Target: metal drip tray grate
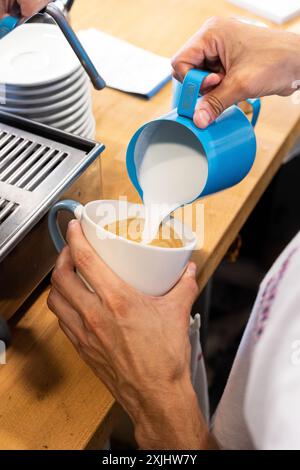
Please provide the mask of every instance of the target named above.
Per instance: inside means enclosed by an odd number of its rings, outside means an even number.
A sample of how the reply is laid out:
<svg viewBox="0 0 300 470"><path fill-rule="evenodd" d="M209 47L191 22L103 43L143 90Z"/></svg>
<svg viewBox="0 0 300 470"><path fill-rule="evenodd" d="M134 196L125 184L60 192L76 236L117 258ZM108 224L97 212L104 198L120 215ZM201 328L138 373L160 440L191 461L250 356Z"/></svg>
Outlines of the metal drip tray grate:
<svg viewBox="0 0 300 470"><path fill-rule="evenodd" d="M63 132L4 112L0 112L0 262L48 211L51 206L91 164L100 154L105 146Z"/></svg>
<svg viewBox="0 0 300 470"><path fill-rule="evenodd" d="M8 218L10 216L14 213L18 206L18 204L12 202L7 200L3 199L0 198L0 227Z"/></svg>
<svg viewBox="0 0 300 470"><path fill-rule="evenodd" d="M44 145L8 132L2 131L0 126L0 180L28 191L32 191L36 189L42 181L54 171L57 166L67 158L70 154L52 147Z"/></svg>

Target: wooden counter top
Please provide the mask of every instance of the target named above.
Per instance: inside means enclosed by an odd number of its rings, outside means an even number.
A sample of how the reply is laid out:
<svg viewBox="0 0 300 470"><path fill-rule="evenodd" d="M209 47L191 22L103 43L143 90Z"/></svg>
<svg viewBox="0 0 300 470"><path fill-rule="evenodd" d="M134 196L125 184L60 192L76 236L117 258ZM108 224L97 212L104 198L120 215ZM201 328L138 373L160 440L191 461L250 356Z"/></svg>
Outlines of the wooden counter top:
<svg viewBox="0 0 300 470"><path fill-rule="evenodd" d="M83 449L90 445L97 430L98 443L104 442L111 425L109 412L113 405L112 397L103 385L82 362L58 328L56 320L46 307L47 288L35 300L15 327L13 345L8 352L7 365L0 367L0 449ZM281 164L284 157L300 133L300 105L295 105L290 98L271 97L263 100L262 112L257 126L258 150L257 159L249 176L236 187L213 197L204 200L205 216L205 241L203 250L196 253L194 258L199 267L199 286L203 288ZM72 22L76 30L89 27L96 27L156 53L171 56L191 34L195 32L206 18L213 15L256 17L222 0L121 0L76 0L72 14ZM107 146L102 161L104 188L104 198L117 198L121 195L127 195L129 200L137 201L137 195L129 183L125 169L125 152L130 137L142 123L168 111L171 103L171 83L150 101L109 89L94 94L94 110L97 121L97 138ZM300 21L293 21L287 27L300 32Z"/></svg>

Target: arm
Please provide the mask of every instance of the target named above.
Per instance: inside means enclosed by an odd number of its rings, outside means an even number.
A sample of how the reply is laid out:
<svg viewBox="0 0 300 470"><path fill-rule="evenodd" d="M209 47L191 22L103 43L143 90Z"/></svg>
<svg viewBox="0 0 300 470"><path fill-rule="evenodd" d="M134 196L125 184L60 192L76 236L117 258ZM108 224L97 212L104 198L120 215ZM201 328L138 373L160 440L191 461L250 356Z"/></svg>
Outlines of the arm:
<svg viewBox="0 0 300 470"><path fill-rule="evenodd" d="M191 449L214 448L216 444L210 435L200 411L190 378L190 345L188 333L191 307L198 293L195 277L196 271L195 265L190 264L181 280L170 293L162 297L153 297L145 295L133 289L112 272L93 250L83 236L80 225L77 221L72 221L69 226L67 238L69 243L59 258L52 279L52 287L48 301L49 308L57 315L61 327L83 358L132 418L135 428L136 439L140 447L150 449ZM94 290L93 294L73 271L76 266Z"/></svg>
<svg viewBox="0 0 300 470"><path fill-rule="evenodd" d="M183 47L173 59L172 63L175 77L181 81L190 68L202 68L214 72L205 80L202 91L206 95L198 104L194 117L195 124L200 128L204 128L211 123L227 108L235 103L247 99L275 94L283 96L291 95L297 88L295 82L300 79L300 36L292 33L249 25L235 19L212 18L206 22L198 32Z"/></svg>
<svg viewBox="0 0 300 470"><path fill-rule="evenodd" d="M186 380L176 384L170 384L169 389L166 389L163 397L156 396L147 400L150 407L149 413L144 413L132 419L135 425L135 436L140 448L144 449L203 450L217 450L218 446L216 441L210 432L198 406L198 403L189 376Z"/></svg>

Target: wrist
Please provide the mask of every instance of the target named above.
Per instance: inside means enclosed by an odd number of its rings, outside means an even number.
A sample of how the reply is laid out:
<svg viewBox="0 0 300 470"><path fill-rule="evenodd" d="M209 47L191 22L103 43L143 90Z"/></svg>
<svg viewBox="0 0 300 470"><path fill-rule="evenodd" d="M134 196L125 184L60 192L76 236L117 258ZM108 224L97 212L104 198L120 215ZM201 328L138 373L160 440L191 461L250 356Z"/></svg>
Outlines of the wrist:
<svg viewBox="0 0 300 470"><path fill-rule="evenodd" d="M135 436L140 448L149 449L196 449L212 447L209 443L210 437L208 428L198 406L198 402L189 377L184 378L186 379L169 384L162 385L154 391L146 396L144 396L142 401L130 412L135 428Z"/></svg>
<svg viewBox="0 0 300 470"><path fill-rule="evenodd" d="M291 66L290 67L292 80L293 82L299 80L300 80L300 35L298 34L292 33L288 33L289 35L289 42L288 40L289 48L289 60L287 65Z"/></svg>

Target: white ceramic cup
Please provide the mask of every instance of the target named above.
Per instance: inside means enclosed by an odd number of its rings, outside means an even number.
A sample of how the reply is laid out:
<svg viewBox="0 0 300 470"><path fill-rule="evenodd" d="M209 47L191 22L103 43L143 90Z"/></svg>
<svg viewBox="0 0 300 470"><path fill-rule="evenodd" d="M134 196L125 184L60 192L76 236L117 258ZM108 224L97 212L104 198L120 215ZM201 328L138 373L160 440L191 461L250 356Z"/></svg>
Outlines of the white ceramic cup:
<svg viewBox="0 0 300 470"><path fill-rule="evenodd" d="M49 212L49 231L57 251L61 251L65 244L57 220L58 211L66 210L72 213L80 221L83 232L90 244L108 266L121 278L130 285L146 294L157 296L167 293L179 280L196 246L196 238L191 229L176 219L171 219L165 224L171 226L183 242L184 246L180 248L167 248L147 245L131 241L107 231L103 227L116 221L132 218L143 218L145 209L143 205L129 203L123 200L107 200L93 201L84 206L71 200L57 202Z"/></svg>

